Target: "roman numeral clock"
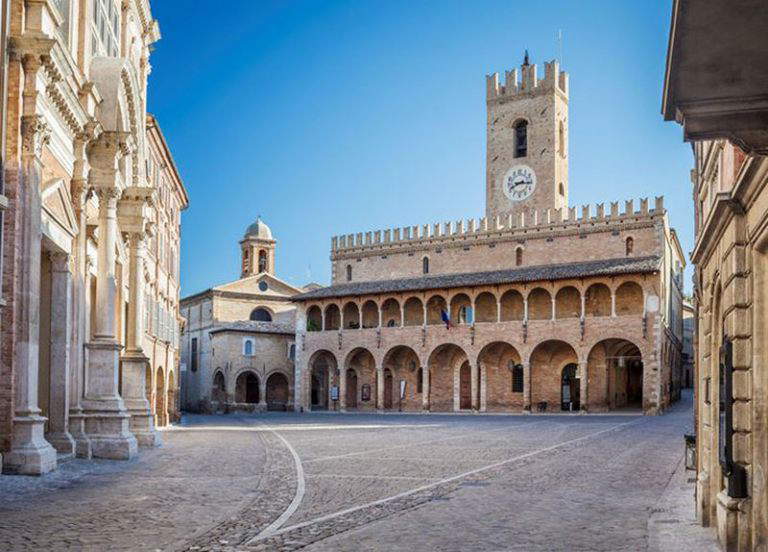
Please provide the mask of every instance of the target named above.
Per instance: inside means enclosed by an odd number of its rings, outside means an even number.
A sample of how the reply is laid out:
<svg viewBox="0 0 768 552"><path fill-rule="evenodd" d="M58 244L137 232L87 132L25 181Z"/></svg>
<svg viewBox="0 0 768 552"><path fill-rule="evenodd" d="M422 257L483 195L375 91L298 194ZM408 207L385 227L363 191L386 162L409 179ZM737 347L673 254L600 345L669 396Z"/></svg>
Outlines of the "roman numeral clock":
<svg viewBox="0 0 768 552"><path fill-rule="evenodd" d="M520 164L512 167L507 171L503 179L503 190L507 198L514 202L519 202L527 199L534 193L536 186L536 174L532 168L524 164Z"/></svg>

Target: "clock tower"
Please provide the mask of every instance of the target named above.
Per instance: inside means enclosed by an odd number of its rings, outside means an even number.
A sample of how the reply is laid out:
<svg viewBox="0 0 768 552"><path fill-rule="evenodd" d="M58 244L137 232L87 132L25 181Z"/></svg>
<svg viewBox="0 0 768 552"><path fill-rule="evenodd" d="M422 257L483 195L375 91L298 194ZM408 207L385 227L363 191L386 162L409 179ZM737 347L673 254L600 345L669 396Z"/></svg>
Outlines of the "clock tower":
<svg viewBox="0 0 768 552"><path fill-rule="evenodd" d="M530 64L526 51L519 81L517 69L505 72L505 83L500 84L498 73L487 76L487 147L486 174L486 217L526 214L526 218L532 216L532 212L544 209L565 209L568 205L568 74L560 71L558 61L546 62L544 78L538 79L536 64Z"/></svg>

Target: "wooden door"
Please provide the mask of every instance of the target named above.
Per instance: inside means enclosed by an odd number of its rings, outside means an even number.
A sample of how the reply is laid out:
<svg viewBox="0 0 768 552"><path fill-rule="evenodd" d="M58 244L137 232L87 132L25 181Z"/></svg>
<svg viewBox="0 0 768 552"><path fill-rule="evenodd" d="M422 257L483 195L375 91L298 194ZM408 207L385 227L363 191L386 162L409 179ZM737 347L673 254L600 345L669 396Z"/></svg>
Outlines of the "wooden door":
<svg viewBox="0 0 768 552"><path fill-rule="evenodd" d="M460 409L471 409L472 405L471 398L471 370L469 365L465 363L460 369Z"/></svg>
<svg viewBox="0 0 768 552"><path fill-rule="evenodd" d="M351 369L347 370L346 393L346 408L357 408L357 376L355 371Z"/></svg>
<svg viewBox="0 0 768 552"><path fill-rule="evenodd" d="M383 409L391 409L393 405L393 377L391 371L386 368L384 376L384 402Z"/></svg>

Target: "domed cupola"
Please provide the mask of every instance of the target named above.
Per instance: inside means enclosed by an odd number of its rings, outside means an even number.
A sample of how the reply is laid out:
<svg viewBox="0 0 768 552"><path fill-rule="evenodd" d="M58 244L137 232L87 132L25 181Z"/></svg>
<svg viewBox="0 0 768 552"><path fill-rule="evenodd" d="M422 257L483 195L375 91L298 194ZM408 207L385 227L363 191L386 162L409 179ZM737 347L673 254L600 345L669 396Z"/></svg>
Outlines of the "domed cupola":
<svg viewBox="0 0 768 552"><path fill-rule="evenodd" d="M260 215L246 230L243 238L240 242L242 255L242 264L241 277L243 278L263 273L274 274L275 266L275 251L276 241L273 237L272 232L268 225L262 221Z"/></svg>

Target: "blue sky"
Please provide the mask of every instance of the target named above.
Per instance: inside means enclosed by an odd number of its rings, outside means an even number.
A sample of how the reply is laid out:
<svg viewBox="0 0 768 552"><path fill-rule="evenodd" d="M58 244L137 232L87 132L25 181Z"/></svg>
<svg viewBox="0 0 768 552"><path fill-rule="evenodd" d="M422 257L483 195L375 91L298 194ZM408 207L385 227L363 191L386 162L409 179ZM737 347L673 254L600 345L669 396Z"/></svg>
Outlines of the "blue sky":
<svg viewBox="0 0 768 552"><path fill-rule="evenodd" d="M485 74L518 66L527 47L535 64L558 57L557 31L563 31L563 68L570 73L570 205L665 195L672 225L677 229L686 254L692 248L691 151L678 124L663 122L660 109L671 0L488 1L305 1L229 0L225 7L213 0L184 1L154 0L153 9L163 34L151 58L149 110L158 117L192 200L182 219L182 295L239 278L239 238L259 213L278 239L277 275L290 283L330 282L329 237L337 234L482 216L484 211L485 129Z"/></svg>

